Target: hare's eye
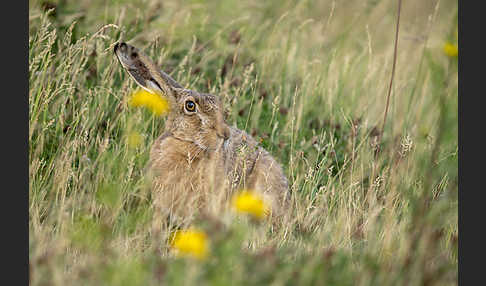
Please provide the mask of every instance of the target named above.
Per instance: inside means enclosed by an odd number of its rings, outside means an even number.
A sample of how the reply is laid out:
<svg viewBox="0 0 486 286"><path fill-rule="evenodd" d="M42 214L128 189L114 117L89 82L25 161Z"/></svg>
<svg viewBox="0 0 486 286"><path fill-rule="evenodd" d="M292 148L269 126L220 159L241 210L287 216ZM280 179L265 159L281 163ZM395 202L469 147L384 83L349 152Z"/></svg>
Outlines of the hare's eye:
<svg viewBox="0 0 486 286"><path fill-rule="evenodd" d="M190 101L186 101L185 105L185 109L190 112L194 112L196 107L195 103L193 101L189 100Z"/></svg>

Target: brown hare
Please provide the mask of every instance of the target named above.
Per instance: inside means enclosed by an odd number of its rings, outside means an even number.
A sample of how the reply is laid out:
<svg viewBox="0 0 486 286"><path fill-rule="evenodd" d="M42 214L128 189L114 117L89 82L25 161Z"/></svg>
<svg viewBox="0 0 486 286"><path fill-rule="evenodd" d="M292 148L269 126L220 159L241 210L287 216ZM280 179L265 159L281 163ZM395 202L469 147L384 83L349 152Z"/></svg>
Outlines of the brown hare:
<svg viewBox="0 0 486 286"><path fill-rule="evenodd" d="M257 145L256 141L245 132L230 126L224 121L221 102L217 96L186 89L161 70L145 55L138 48L122 42L114 45L114 52L121 65L140 86L149 92L165 95L169 102L170 110L165 123L165 132L153 143L147 168L153 178L152 195L154 199L155 216L187 216L187 210L193 210L205 205L208 209L219 210L233 192L242 189L250 189L260 193L271 207L273 216L280 214L288 193L288 182L281 167L269 153Z"/></svg>

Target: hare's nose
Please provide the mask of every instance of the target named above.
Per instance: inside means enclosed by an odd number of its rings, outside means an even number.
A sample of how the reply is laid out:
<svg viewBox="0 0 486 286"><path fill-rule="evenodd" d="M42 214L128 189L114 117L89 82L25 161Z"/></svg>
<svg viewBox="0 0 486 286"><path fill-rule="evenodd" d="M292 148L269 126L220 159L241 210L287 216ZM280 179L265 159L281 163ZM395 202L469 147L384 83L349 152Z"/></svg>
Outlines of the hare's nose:
<svg viewBox="0 0 486 286"><path fill-rule="evenodd" d="M126 52L127 48L127 45L123 42L121 43L116 43L114 47L114 53L115 51L115 54L119 47L121 51L122 52Z"/></svg>

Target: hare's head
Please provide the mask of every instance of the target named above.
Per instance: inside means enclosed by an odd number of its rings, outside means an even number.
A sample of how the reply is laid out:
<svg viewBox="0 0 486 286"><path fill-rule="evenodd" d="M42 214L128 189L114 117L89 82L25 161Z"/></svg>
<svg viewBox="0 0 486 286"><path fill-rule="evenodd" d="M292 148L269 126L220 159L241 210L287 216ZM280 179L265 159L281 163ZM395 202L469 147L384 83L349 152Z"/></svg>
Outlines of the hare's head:
<svg viewBox="0 0 486 286"><path fill-rule="evenodd" d="M165 130L171 132L174 137L181 140L192 142L203 149L214 148L216 144L221 138L226 139L229 135L229 129L224 121L222 111L222 106L218 97L210 94L205 94L184 88L168 75L159 69L149 58L136 48L125 43L117 43L114 47L114 51L121 65L141 87L150 92L166 96L170 103L170 111L166 123Z"/></svg>

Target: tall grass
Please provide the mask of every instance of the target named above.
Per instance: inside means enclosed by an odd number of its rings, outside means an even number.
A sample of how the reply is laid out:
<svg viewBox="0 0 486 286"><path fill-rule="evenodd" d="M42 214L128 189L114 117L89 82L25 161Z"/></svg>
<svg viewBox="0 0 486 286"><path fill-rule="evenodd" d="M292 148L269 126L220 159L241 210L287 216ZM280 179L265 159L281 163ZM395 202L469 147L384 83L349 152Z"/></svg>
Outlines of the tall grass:
<svg viewBox="0 0 486 286"><path fill-rule="evenodd" d="M31 285L208 285L322 285L457 285L457 193L458 189L457 150L457 59L448 57L441 49L446 41L457 43L457 2L410 0L402 4L397 62L387 121L382 138L381 152L374 156L381 127L392 64L396 11L396 1L154 1L59 1L50 3L31 0L29 6L29 263ZM143 173L151 144L162 132L165 120L153 117L147 110L129 108L128 95L136 87L112 55L113 44L120 40L128 41L141 48L184 86L204 92L211 92L222 96L227 113L227 122L249 132L282 163L292 189L292 203L283 225L257 224L235 215L229 210L218 217L200 215L193 224L208 232L211 243L210 258L202 262L173 256L164 237L154 238L149 235L152 216L151 196ZM133 132L141 134L142 144L132 148L128 141Z"/></svg>

